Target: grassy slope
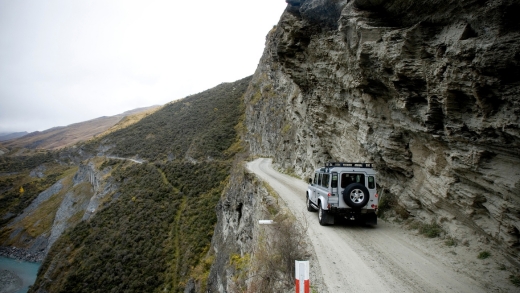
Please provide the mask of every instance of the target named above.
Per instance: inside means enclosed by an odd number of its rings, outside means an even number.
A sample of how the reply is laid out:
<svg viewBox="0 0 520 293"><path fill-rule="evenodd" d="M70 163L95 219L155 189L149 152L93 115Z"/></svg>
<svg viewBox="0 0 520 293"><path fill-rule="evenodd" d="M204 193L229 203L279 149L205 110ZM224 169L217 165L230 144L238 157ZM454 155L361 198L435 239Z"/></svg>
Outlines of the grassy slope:
<svg viewBox="0 0 520 293"><path fill-rule="evenodd" d="M101 144L112 145L111 154L123 157L138 156L147 160L145 164L131 164L113 160L100 168L111 167L113 176L120 185L117 196L90 221L81 223L63 235L56 243L43 264L32 292L40 288L53 292L183 292L183 287L204 255L210 243L216 219L215 208L227 180L233 152L225 151L231 149L237 138L235 127L244 111L240 105L250 77L233 83L220 85L212 89L168 105L138 122L89 143L84 148L94 150Z"/></svg>
<svg viewBox="0 0 520 293"><path fill-rule="evenodd" d="M169 104L135 124L123 129L113 132L103 139L103 144L115 146L111 149L112 154L124 157L138 156L149 161L159 161L173 158L181 160L188 156L196 159L217 158L224 158L223 152L236 140L236 134L233 130L237 123L241 114L239 107L241 98L250 78L230 84L222 84L212 89ZM99 144L99 140L89 143L90 147L95 147Z"/></svg>

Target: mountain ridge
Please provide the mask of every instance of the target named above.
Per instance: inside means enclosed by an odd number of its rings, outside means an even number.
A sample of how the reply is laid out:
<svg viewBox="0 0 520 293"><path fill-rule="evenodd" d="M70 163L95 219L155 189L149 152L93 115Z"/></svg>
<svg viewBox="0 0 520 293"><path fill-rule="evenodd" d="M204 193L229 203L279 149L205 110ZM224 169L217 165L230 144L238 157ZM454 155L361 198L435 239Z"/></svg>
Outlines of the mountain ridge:
<svg viewBox="0 0 520 293"><path fill-rule="evenodd" d="M104 116L80 122L75 123L65 126L58 126L42 131L37 131L25 134L24 136L18 137L1 142L3 146L9 148L47 149L53 150L62 148L73 145L79 142L85 141L95 136L103 133L113 127L126 117L139 115L139 113L151 113L161 106L151 106L149 107L144 107L131 110L112 116Z"/></svg>

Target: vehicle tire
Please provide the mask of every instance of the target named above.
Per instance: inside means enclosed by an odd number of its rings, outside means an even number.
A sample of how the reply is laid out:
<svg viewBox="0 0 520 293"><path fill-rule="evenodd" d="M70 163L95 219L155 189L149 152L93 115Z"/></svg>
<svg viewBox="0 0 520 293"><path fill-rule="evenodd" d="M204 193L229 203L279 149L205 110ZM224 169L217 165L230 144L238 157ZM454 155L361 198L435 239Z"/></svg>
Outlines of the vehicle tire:
<svg viewBox="0 0 520 293"><path fill-rule="evenodd" d="M370 195L367 188L363 185L359 183L353 183L348 185L343 192L343 198L345 202L349 207L358 209L364 207L368 203Z"/></svg>
<svg viewBox="0 0 520 293"><path fill-rule="evenodd" d="M321 203L319 204L318 217L320 225L324 226L328 225L328 218L329 216L327 212L328 211L322 210Z"/></svg>
<svg viewBox="0 0 520 293"><path fill-rule="evenodd" d="M310 212L315 212L316 210L311 204L310 199L307 193L306 200L307 210Z"/></svg>

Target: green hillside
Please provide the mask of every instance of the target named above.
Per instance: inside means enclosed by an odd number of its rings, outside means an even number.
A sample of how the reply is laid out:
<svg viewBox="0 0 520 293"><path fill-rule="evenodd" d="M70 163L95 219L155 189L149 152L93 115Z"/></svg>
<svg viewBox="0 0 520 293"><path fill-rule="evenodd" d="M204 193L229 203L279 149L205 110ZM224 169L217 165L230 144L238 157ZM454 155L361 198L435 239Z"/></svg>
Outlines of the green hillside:
<svg viewBox="0 0 520 293"><path fill-rule="evenodd" d="M155 113L130 126L88 143L81 149L94 152L104 146L111 146L108 154L120 157L136 157L146 160L143 165L123 160L107 159L101 166L101 171L111 169L111 174L120 187L110 200L91 220L81 223L63 235L54 245L40 270L37 281L29 292L36 292L41 289L51 292L182 292L187 281L192 277L204 284L205 273L200 274L201 262L209 247L216 220L215 207L227 182L232 160L237 150L238 137L236 128L243 114L242 97L250 81L249 77L233 83L222 84L212 89L167 105Z"/></svg>
<svg viewBox="0 0 520 293"><path fill-rule="evenodd" d="M224 159L229 156L223 153L236 139L234 128L237 124L243 111L240 107L242 96L251 78L246 78L233 83L222 84L210 90L170 103L152 115L144 118L138 123L113 133L99 140L90 143L89 147L96 147L101 144L111 146L110 153L123 157L130 157L137 156L149 161L182 160L188 157L198 160L204 160L209 158L218 159Z"/></svg>

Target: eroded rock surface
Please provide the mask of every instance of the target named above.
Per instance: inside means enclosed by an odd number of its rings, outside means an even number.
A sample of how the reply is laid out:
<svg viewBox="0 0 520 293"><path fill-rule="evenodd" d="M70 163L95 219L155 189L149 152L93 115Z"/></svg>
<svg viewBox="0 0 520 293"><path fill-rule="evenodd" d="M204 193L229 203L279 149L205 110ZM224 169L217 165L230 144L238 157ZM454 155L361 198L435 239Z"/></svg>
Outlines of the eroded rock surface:
<svg viewBox="0 0 520 293"><path fill-rule="evenodd" d="M366 161L376 163L379 174L379 189L382 196L395 196L399 205L411 216L427 222L436 221L451 234L461 238L495 242L518 260L520 244L520 17L520 4L516 1L396 1L360 0L354 1L303 0L290 2L278 25L268 34L265 51L246 96L246 124L252 153L274 157L276 163L307 177L315 167L327 161Z"/></svg>

